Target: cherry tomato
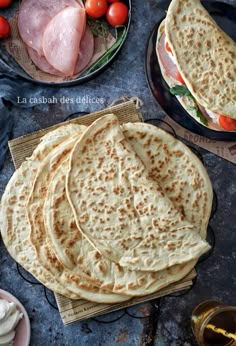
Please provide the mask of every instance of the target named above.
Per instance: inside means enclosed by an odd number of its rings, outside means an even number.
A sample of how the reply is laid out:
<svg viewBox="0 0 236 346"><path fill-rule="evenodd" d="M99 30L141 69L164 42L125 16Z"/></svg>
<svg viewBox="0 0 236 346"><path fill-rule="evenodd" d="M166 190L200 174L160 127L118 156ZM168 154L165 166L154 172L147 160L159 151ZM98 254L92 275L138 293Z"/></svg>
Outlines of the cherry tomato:
<svg viewBox="0 0 236 346"><path fill-rule="evenodd" d="M108 7L107 0L86 0L85 4L85 8L88 15L94 18L99 18L106 14Z"/></svg>
<svg viewBox="0 0 236 346"><path fill-rule="evenodd" d="M106 14L107 21L108 21L111 26L123 25L127 20L128 16L128 8L124 3L120 2L115 2L110 5Z"/></svg>
<svg viewBox="0 0 236 346"><path fill-rule="evenodd" d="M177 77L179 82L182 84L186 84L185 83L180 73L178 71L178 77Z"/></svg>
<svg viewBox="0 0 236 346"><path fill-rule="evenodd" d="M171 53L172 53L171 49L167 41L165 44L165 47L166 51L167 51Z"/></svg>
<svg viewBox="0 0 236 346"><path fill-rule="evenodd" d="M226 130L231 131L236 130L236 120L235 120L223 115L220 115L219 118L219 122L220 126Z"/></svg>
<svg viewBox="0 0 236 346"><path fill-rule="evenodd" d="M106 0L111 3L118 2L121 0Z"/></svg>
<svg viewBox="0 0 236 346"><path fill-rule="evenodd" d="M0 38L5 38L9 36L10 32L10 26L8 21L2 16L0 16Z"/></svg>
<svg viewBox="0 0 236 346"><path fill-rule="evenodd" d="M12 0L0 0L0 8L4 8L9 6L11 4Z"/></svg>

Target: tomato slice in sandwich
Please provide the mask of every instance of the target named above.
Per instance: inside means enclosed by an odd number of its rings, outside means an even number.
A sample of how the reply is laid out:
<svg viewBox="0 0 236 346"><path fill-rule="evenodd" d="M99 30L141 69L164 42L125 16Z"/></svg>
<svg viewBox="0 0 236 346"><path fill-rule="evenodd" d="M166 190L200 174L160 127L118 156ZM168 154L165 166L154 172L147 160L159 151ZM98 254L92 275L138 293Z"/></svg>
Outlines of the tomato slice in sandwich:
<svg viewBox="0 0 236 346"><path fill-rule="evenodd" d="M172 53L171 49L167 41L166 40L165 47L166 51L169 51L167 52Z"/></svg>
<svg viewBox="0 0 236 346"><path fill-rule="evenodd" d="M185 84L185 83L179 71L178 73L178 77L177 75L178 80L181 84Z"/></svg>
<svg viewBox="0 0 236 346"><path fill-rule="evenodd" d="M236 132L236 120L235 120L223 115L220 115L219 118L219 122L220 126L226 130L230 131L234 131L235 130Z"/></svg>

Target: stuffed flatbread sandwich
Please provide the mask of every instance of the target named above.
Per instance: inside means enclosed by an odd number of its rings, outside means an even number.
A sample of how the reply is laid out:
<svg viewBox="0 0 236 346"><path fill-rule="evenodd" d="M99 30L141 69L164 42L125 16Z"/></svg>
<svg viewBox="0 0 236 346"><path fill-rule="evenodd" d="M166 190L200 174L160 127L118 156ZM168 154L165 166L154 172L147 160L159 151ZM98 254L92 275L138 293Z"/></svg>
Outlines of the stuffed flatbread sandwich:
<svg viewBox="0 0 236 346"><path fill-rule="evenodd" d="M203 125L213 130L226 131L236 131L236 44L227 34L223 32L202 5L199 0L172 0L167 12L166 17L159 27L158 31L156 48L158 60L163 77L169 86L171 94L176 95L182 105L194 119Z"/></svg>

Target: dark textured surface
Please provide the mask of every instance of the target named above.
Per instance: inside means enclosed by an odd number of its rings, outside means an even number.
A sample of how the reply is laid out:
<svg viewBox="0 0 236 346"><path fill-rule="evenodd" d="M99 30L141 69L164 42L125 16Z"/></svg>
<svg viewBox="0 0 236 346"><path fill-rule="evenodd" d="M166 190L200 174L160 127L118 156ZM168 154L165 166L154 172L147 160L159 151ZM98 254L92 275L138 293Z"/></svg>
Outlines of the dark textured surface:
<svg viewBox="0 0 236 346"><path fill-rule="evenodd" d="M236 199L236 170L234 165L218 157L203 150L199 149L203 156L205 164L218 197L218 210L211 223L216 235L216 245L213 255L205 262L197 266L198 276L197 282L192 291L179 298L167 297L162 300L160 315L153 314L152 318L138 320L125 315L122 319L112 324L104 324L90 320L70 326L64 327L56 310L49 306L44 296L43 286L34 286L24 281L17 272L15 263L8 254L0 238L0 287L15 295L25 306L31 319L32 335L31 345L39 346L44 345L95 345L129 345L188 346L195 344L191 331L190 320L191 312L198 303L206 299L219 299L228 304L236 304L236 252L235 248L236 240L236 215L235 211ZM133 2L133 19L129 36L118 58L106 72L87 84L75 87L60 89L53 89L53 93L59 103L53 105L47 104L41 104L31 109L12 107L11 114L15 122L13 133L14 138L50 125L62 121L66 115L77 111L84 112L96 110L107 106L114 100L123 96L139 96L144 102L142 109L145 119L162 116L163 112L158 108L149 91L145 80L144 67L144 54L146 41L153 27L163 14L159 7L166 2L154 0L145 1L137 0ZM0 172L0 195L2 194L7 183L14 170L9 154L3 168ZM132 313L147 314L153 309L149 303L131 309ZM39 88L38 95L48 97L52 92L50 88ZM71 98L75 102L67 104L61 102L62 96ZM91 103L88 97L96 97L100 99L99 103ZM120 313L107 315L105 320L117 317ZM75 103L76 97L81 97L81 103ZM228 2L236 4L235 0ZM31 96L29 91L26 96Z"/></svg>

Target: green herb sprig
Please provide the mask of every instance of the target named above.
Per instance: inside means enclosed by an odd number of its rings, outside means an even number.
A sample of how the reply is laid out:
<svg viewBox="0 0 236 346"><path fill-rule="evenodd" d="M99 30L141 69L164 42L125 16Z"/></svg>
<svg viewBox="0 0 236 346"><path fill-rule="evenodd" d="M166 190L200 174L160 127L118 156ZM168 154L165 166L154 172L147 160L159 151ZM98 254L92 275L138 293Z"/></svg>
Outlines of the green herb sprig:
<svg viewBox="0 0 236 346"><path fill-rule="evenodd" d="M97 25L95 25L94 21L90 19L87 20L89 21L87 21L90 28L94 36L97 37L99 36L99 32L97 28Z"/></svg>
<svg viewBox="0 0 236 346"><path fill-rule="evenodd" d="M184 85L177 85L171 88L170 87L170 92L172 95L179 96L185 96L189 98L194 101L194 106L186 108L189 110L195 112L196 117L200 120L200 122L206 126L208 126L208 122L207 120L198 107L195 100L193 96L186 86Z"/></svg>
<svg viewBox="0 0 236 346"><path fill-rule="evenodd" d="M97 37L99 36L102 37L104 44L104 45L107 51L107 36L106 29L103 23L99 20L95 20L90 17L88 17L87 21L90 28L94 36Z"/></svg>
<svg viewBox="0 0 236 346"><path fill-rule="evenodd" d="M179 96L186 96L192 98L190 99L194 99L192 95L188 89L185 85L177 85L175 86L171 88L170 87L170 92L172 95Z"/></svg>
<svg viewBox="0 0 236 346"><path fill-rule="evenodd" d="M117 26L116 28L115 26L116 36L116 40L114 44L108 49L106 51L99 59L86 70L84 75L86 75L100 68L106 64L111 58L117 49L118 49L125 39L127 34L127 30L125 26ZM120 30L122 30L121 34L120 31Z"/></svg>
<svg viewBox="0 0 236 346"><path fill-rule="evenodd" d="M202 113L197 106L192 106L194 107L189 107L186 109L194 112L195 112L196 117L198 117L201 122L205 125L208 126L208 122Z"/></svg>

